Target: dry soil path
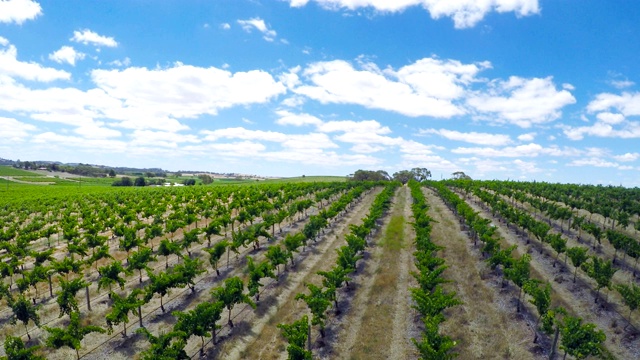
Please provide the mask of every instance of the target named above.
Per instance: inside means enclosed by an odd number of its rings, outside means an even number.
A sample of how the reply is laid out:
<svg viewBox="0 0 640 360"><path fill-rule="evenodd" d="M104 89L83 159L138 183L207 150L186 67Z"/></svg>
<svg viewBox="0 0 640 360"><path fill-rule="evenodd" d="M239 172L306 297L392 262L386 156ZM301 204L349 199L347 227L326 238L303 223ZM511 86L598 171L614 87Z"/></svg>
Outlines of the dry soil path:
<svg viewBox="0 0 640 360"><path fill-rule="evenodd" d="M429 215L433 219L432 242L445 247L440 256L445 259L448 268L443 275L452 282L445 285L446 290L456 291L463 304L449 309L445 315L447 319L442 325L442 332L459 342L455 350L460 354L459 359L544 359L539 349L532 344L533 334L525 321L518 316L509 300L512 296L506 296L506 289L501 288L499 279L490 274L490 270L481 257L480 251L474 247L468 236L461 228L455 216L447 207L439 196L429 189L425 189L424 193L430 206Z"/></svg>

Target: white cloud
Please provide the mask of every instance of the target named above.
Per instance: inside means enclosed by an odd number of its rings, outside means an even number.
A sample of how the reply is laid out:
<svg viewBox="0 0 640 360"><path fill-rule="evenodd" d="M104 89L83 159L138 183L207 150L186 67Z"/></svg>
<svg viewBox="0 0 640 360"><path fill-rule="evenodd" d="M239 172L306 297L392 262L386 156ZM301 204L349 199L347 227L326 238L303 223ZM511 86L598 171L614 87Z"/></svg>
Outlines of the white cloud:
<svg viewBox="0 0 640 360"><path fill-rule="evenodd" d="M74 31L73 37L69 39L72 41L81 43L86 45L90 44L96 46L117 47L118 44L113 37L109 37L100 35L88 29L85 29L81 31Z"/></svg>
<svg viewBox="0 0 640 360"><path fill-rule="evenodd" d="M537 166L536 162L530 161L525 161L518 159L517 159L513 161L513 163L523 174L524 178L526 178L526 175L531 174L539 173L545 170L542 169L537 167Z"/></svg>
<svg viewBox="0 0 640 360"><path fill-rule="evenodd" d="M449 17L453 19L456 28L466 28L475 26L480 21L490 12L495 11L499 13L514 12L518 16L527 16L539 13L538 0L455 0L385 0L313 0L323 8L337 10L342 8L352 10L369 7L380 12L399 12L413 6L421 6L427 10L433 19L444 17ZM288 0L291 7L301 7L306 5L310 0Z"/></svg>
<svg viewBox="0 0 640 360"><path fill-rule="evenodd" d="M467 148L461 147L450 150L452 153L461 154L472 154L477 156L490 157L536 157L542 152L543 148L540 144L531 143L529 144L503 148L481 147Z"/></svg>
<svg viewBox="0 0 640 360"><path fill-rule="evenodd" d="M44 133L38 134L33 137L33 142L39 144L46 144L48 148L55 145L67 148L78 148L90 153L102 153L106 152L111 153L123 153L129 151L127 147L127 143L123 141L110 139L91 139L89 142L85 137L79 136L73 136L57 134L53 132L46 132Z"/></svg>
<svg viewBox="0 0 640 360"><path fill-rule="evenodd" d="M46 67L34 62L24 62L17 60L17 50L15 46L11 44L5 44L2 46L7 46L4 50L0 48L0 76L18 77L27 80L45 82L50 82L56 80L67 80L71 78L71 74L64 71Z"/></svg>
<svg viewBox="0 0 640 360"><path fill-rule="evenodd" d="M565 106L577 102L570 92L566 90L557 90L551 77L527 79L513 76L507 81L491 81L489 92L473 94L468 100L468 104L478 111L485 113L492 113L498 116L498 122L504 122L527 128L534 124L541 124L557 120L561 115L560 109Z"/></svg>
<svg viewBox="0 0 640 360"><path fill-rule="evenodd" d="M640 115L640 93L624 92L620 95L609 93L600 93L586 107L588 113L596 113L596 122L589 126L573 127L567 126L563 127L563 131L568 138L572 140L581 140L587 135L601 137L620 138L625 139L640 138L640 122L628 120L627 117ZM583 115L583 120L589 121L587 117Z"/></svg>
<svg viewBox="0 0 640 360"><path fill-rule="evenodd" d="M0 117L0 139L9 143L22 142L29 136L29 132L36 130L36 127L32 125L24 123L12 118Z"/></svg>
<svg viewBox="0 0 640 360"><path fill-rule="evenodd" d="M274 40L277 35L276 31L270 29L265 23L263 19L257 18L253 18L246 20L237 20L238 24L242 27L245 32L250 32L254 29L256 29L262 33L265 40L270 42L274 41Z"/></svg>
<svg viewBox="0 0 640 360"><path fill-rule="evenodd" d="M284 148L301 150L333 148L339 147L330 140L326 134L319 133L299 134L286 134L272 131L250 130L240 127L215 130L213 131L208 130L202 131L206 141L217 141L221 139L241 140L250 141L265 141L278 143Z"/></svg>
<svg viewBox="0 0 640 360"><path fill-rule="evenodd" d="M587 105L587 111L591 113L598 112L607 111L614 109L626 116L631 116L640 115L640 92L631 93L627 92L624 92L620 95L608 93L602 93L597 95L596 98Z"/></svg>
<svg viewBox="0 0 640 360"><path fill-rule="evenodd" d="M9 45L9 43L8 39L4 38L5 37L0 36L0 44L1 46L5 46Z"/></svg>
<svg viewBox="0 0 640 360"><path fill-rule="evenodd" d="M536 143L531 143L517 146L499 148L487 147L461 147L450 150L452 153L488 157L536 157L541 155L545 155L563 157L577 156L581 154L581 151L571 147L560 148L554 145L546 148Z"/></svg>
<svg viewBox="0 0 640 360"><path fill-rule="evenodd" d="M73 47L69 46L63 46L58 50L49 55L49 59L61 64L62 63L66 63L75 66L76 60L81 60L85 58L85 53L77 52Z"/></svg>
<svg viewBox="0 0 640 360"><path fill-rule="evenodd" d="M524 142L530 142L534 140L536 135L536 133L526 133L518 136L517 139Z"/></svg>
<svg viewBox="0 0 640 360"><path fill-rule="evenodd" d="M572 140L581 140L587 135L599 137L619 138L624 139L640 138L640 122L624 121L621 127L617 129L610 124L602 121L599 121L590 126L574 127L565 127L563 131L568 138Z"/></svg>
<svg viewBox="0 0 640 360"><path fill-rule="evenodd" d="M451 130L443 129L438 130L436 129L421 129L418 134L435 134L441 136L450 140L461 141L475 144L484 145L502 146L511 143L512 141L509 135L472 132L465 133Z"/></svg>
<svg viewBox="0 0 640 360"><path fill-rule="evenodd" d="M598 113L596 117L600 121L604 123L613 125L622 123L625 119L624 115L615 113L605 112L601 112L603 113Z"/></svg>
<svg viewBox="0 0 640 360"><path fill-rule="evenodd" d="M279 83L269 74L260 70L233 73L213 67L204 68L176 63L173 67L162 69L152 69L133 67L122 70L92 70L92 78L98 87L115 99L123 102L122 112L136 112L132 115L141 115L146 112L148 117L193 118L203 114L215 115L221 109L239 105L248 105L258 103L264 103L286 91L285 87ZM133 118L124 113L127 119ZM123 119L122 115L117 117L117 119Z"/></svg>
<svg viewBox="0 0 640 360"><path fill-rule="evenodd" d="M135 130L130 136L132 140L129 145L136 146L157 146L176 149L183 144L188 143L192 144L201 143L201 140L196 135L186 134L180 134L175 132L163 131Z"/></svg>
<svg viewBox="0 0 640 360"><path fill-rule="evenodd" d="M0 23L12 23L21 24L27 20L32 20L42 14L42 8L38 2L31 0L0 0Z"/></svg>
<svg viewBox="0 0 640 360"><path fill-rule="evenodd" d="M452 102L463 97L465 91L464 86L474 81L477 73L491 65L486 62L475 64L463 64L454 60L441 60L433 58L426 58L395 71L390 68L379 70L376 64L359 60L360 71L349 63L341 60L312 63L301 73L305 81L301 85L290 87L293 92L324 103L356 104L371 108L387 110L414 117L425 116L448 118L466 113L463 108Z"/></svg>
<svg viewBox="0 0 640 360"><path fill-rule="evenodd" d="M195 118L205 114L216 115L220 109L265 102L287 90L264 71L253 71L233 73L215 68L202 68L177 64L173 67L165 69L130 68L122 70L94 70L91 75L97 87L84 91L73 87L65 88L54 87L38 89L32 89L3 74L6 66L11 72L21 71L19 75L36 76L43 80L52 73L39 71L43 69L33 64L24 67L16 66L16 61L6 62L7 56L0 56L0 111L4 111L25 114L36 120L60 123L81 127L97 120L108 122L107 126L130 129L151 129L175 132L189 128L180 119Z"/></svg>
<svg viewBox="0 0 640 360"><path fill-rule="evenodd" d="M275 112L279 117L276 121L277 124L282 125L305 126L303 125L320 125L324 122L318 118L312 115L304 113L300 114L295 114L285 110L280 110Z"/></svg>
<svg viewBox="0 0 640 360"><path fill-rule="evenodd" d="M636 84L632 81L626 80L613 80L609 83L613 86L619 89L622 89L630 87L635 85Z"/></svg>
<svg viewBox="0 0 640 360"><path fill-rule="evenodd" d="M126 67L130 65L131 63L131 61L129 57L126 57L122 60L118 60L118 59L108 63L110 65L121 67Z"/></svg>
<svg viewBox="0 0 640 360"><path fill-rule="evenodd" d="M618 163L607 161L603 159L597 158L586 158L582 159L575 160L569 163L568 166L589 166L607 168L617 168L620 166Z"/></svg>
<svg viewBox="0 0 640 360"><path fill-rule="evenodd" d="M83 137L92 141L96 139L105 139L121 137L122 133L116 130L104 127L104 123L97 123L92 121L84 124L74 130L75 133Z"/></svg>
<svg viewBox="0 0 640 360"><path fill-rule="evenodd" d="M222 23L221 25L220 23L220 28L224 30L229 30L231 27L232 26L228 23Z"/></svg>
<svg viewBox="0 0 640 360"><path fill-rule="evenodd" d="M626 153L622 155L613 156L614 159L621 162L631 162L635 161L640 158L640 153Z"/></svg>

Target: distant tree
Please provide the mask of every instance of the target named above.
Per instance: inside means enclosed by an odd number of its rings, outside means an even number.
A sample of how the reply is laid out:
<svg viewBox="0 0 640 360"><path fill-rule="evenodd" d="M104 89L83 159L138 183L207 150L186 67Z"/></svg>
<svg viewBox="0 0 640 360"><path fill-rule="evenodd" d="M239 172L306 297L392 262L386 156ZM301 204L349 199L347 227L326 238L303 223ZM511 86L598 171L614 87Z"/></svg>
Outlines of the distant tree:
<svg viewBox="0 0 640 360"><path fill-rule="evenodd" d="M391 178L386 171L380 170L376 171L366 170L357 170L356 172L348 177L349 180L354 181L383 181L390 180Z"/></svg>
<svg viewBox="0 0 640 360"><path fill-rule="evenodd" d="M144 177L140 176L135 179L134 186L138 186L141 187L146 186L146 181Z"/></svg>
<svg viewBox="0 0 640 360"><path fill-rule="evenodd" d="M117 180L112 183L112 186L133 186L133 182L132 182L131 178L127 177L123 177L119 180Z"/></svg>
<svg viewBox="0 0 640 360"><path fill-rule="evenodd" d="M213 178L209 175L205 174L202 174L198 176L201 180L203 184L208 185L206 184L210 184L213 182Z"/></svg>
<svg viewBox="0 0 640 360"><path fill-rule="evenodd" d="M453 179L460 180L471 180L471 177L465 174L465 173L461 171L459 171L452 173L452 175Z"/></svg>
<svg viewBox="0 0 640 360"><path fill-rule="evenodd" d="M152 172L145 172L145 176L148 178L153 177L156 175Z"/></svg>
<svg viewBox="0 0 640 360"><path fill-rule="evenodd" d="M405 184L414 177L411 171L406 170L402 170L393 174L393 179L402 183Z"/></svg>
<svg viewBox="0 0 640 360"><path fill-rule="evenodd" d="M188 186L192 186L196 184L196 180L194 179L185 179L183 182L184 185Z"/></svg>
<svg viewBox="0 0 640 360"><path fill-rule="evenodd" d="M116 177L116 174L114 170L112 169L110 169L108 173L108 176L112 178Z"/></svg>
<svg viewBox="0 0 640 360"><path fill-rule="evenodd" d="M417 167L411 169L411 174L412 172L413 177L416 181L421 182L425 181L431 178L431 171L425 168L417 168Z"/></svg>

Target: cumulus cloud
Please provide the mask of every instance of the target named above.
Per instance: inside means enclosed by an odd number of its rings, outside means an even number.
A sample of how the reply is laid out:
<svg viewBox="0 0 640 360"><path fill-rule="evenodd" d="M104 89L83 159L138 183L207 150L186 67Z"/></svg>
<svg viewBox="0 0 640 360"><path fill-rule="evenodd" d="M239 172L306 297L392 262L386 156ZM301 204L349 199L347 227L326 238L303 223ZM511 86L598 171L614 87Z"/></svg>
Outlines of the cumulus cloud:
<svg viewBox="0 0 640 360"><path fill-rule="evenodd" d="M83 124L74 130L75 133L87 139L102 139L117 138L122 136L122 133L120 131L105 127L103 122L95 122L91 121Z"/></svg>
<svg viewBox="0 0 640 360"><path fill-rule="evenodd" d="M203 142L198 136L190 134L182 134L174 132L165 131L135 130L130 136L133 140L129 143L133 146L155 146L176 149L183 144L195 144Z"/></svg>
<svg viewBox="0 0 640 360"><path fill-rule="evenodd" d="M566 136L572 140L580 140L587 136L618 138L627 139L640 138L640 122L627 119L630 117L640 115L640 93L623 92L622 94L602 93L597 95L586 107L587 113L595 114L596 120L593 124L579 127L564 126L563 130ZM589 122L589 119L583 115L583 120Z"/></svg>
<svg viewBox="0 0 640 360"><path fill-rule="evenodd" d="M85 53L77 52L73 47L69 46L63 46L58 50L49 55L49 59L61 64L62 63L66 63L75 66L76 60L81 60L85 58Z"/></svg>
<svg viewBox="0 0 640 360"><path fill-rule="evenodd" d="M220 28L224 30L229 30L231 27L232 26L228 23L222 23L221 25L220 23Z"/></svg>
<svg viewBox="0 0 640 360"><path fill-rule="evenodd" d="M488 147L461 147L450 150L452 153L488 157L535 157L545 155L561 157L568 157L582 155L582 151L570 147L560 148L556 146L543 147L542 145L534 143L530 143L528 144L500 148Z"/></svg>
<svg viewBox="0 0 640 360"><path fill-rule="evenodd" d="M441 136L450 140L461 141L475 144L499 146L506 145L512 142L511 138L507 135L501 134L496 134L472 132L463 133L458 131L443 129L421 129L418 134L433 134Z"/></svg>
<svg viewBox="0 0 640 360"><path fill-rule="evenodd" d="M64 71L46 67L34 62L22 62L17 59L18 54L16 47L3 38L4 39L0 43L5 49L0 48L0 77L4 76L21 78L27 80L45 82L49 82L57 80L67 80L71 78L71 74Z"/></svg>
<svg viewBox="0 0 640 360"><path fill-rule="evenodd" d="M591 136L628 139L636 138L640 138L640 122L634 121L623 121L621 125L616 129L612 124L601 121L597 121L593 125L577 127L565 127L563 131L568 138L572 140L581 140L587 135Z"/></svg>
<svg viewBox="0 0 640 360"><path fill-rule="evenodd" d="M611 80L610 83L612 86L618 89L622 89L630 87L635 85L636 84L632 81L628 80Z"/></svg>
<svg viewBox="0 0 640 360"><path fill-rule="evenodd" d="M126 67L130 65L131 65L131 61L129 57L126 57L122 60L117 59L107 64L120 67Z"/></svg>
<svg viewBox="0 0 640 360"><path fill-rule="evenodd" d="M370 108L387 110L414 117L421 116L429 116L443 118L464 114L465 109L453 102L462 98L465 93L465 86L475 81L477 73L489 67L489 63L466 64L453 60L442 60L434 58L426 58L396 70L388 68L381 71L375 63L359 60L359 70L348 62L341 60L312 63L300 73L304 80L299 82L294 78L288 82L299 85L290 86L292 91L323 103L356 104Z"/></svg>
<svg viewBox="0 0 640 360"><path fill-rule="evenodd" d="M12 23L21 24L27 20L32 20L42 14L42 8L38 2L31 0L0 0L0 23Z"/></svg>
<svg viewBox="0 0 640 360"><path fill-rule="evenodd" d="M534 124L541 124L557 120L561 115L561 108L577 101L568 90L558 90L550 77L529 79L513 76L507 81L494 80L489 85L489 90L485 92L480 92L470 96L466 103L480 113L488 113L498 116L498 121L513 124L527 129Z"/></svg>
<svg viewBox="0 0 640 360"><path fill-rule="evenodd" d="M455 27L459 29L473 27L489 13L494 11L500 13L513 12L518 16L527 16L539 13L540 10L538 0L458 0L454 1L448 0L396 0L392 1L386 0L312 0L325 9L336 10L342 9L355 10L362 8L370 8L380 12L399 12L413 6L421 6L428 11L433 19L438 19L442 17L449 17L453 19ZM288 0L291 7L301 7L306 5L310 0Z"/></svg>
<svg viewBox="0 0 640 360"><path fill-rule="evenodd" d="M606 168L618 168L621 166L617 163L608 161L600 158L585 158L581 159L574 160L567 165L570 166L588 166Z"/></svg>
<svg viewBox="0 0 640 360"><path fill-rule="evenodd" d="M158 130L174 132L189 129L179 120L206 115L216 115L220 109L266 102L287 90L270 75L264 71L230 72L214 68L203 68L177 64L173 67L152 69L136 68L92 71L91 76L96 88L82 90L72 87L31 88L4 74L44 80L52 80L66 73L32 64L17 63L11 51L0 52L0 111L19 113L39 121L60 123L80 127L98 120L107 122L109 127L144 130Z"/></svg>
<svg viewBox="0 0 640 360"><path fill-rule="evenodd" d="M238 24L242 27L244 31L249 32L255 29L259 31L263 34L263 38L267 41L272 42L277 35L276 31L269 28L263 19L257 18L253 18L246 20L237 20Z"/></svg>
<svg viewBox="0 0 640 360"><path fill-rule="evenodd" d="M621 162L632 162L638 160L640 157L640 153L626 153L622 155L613 156L614 159Z"/></svg>
<svg viewBox="0 0 640 360"><path fill-rule="evenodd" d="M204 114L215 115L221 109L239 105L247 105L266 102L286 91L285 87L266 72L259 70L232 73L215 67L204 68L176 63L173 67L162 69L152 69L133 67L122 70L95 70L91 72L92 79L98 87L115 99L122 101L124 112L134 111L141 114L145 112L159 116L178 118L192 118Z"/></svg>
<svg viewBox="0 0 640 360"><path fill-rule="evenodd" d="M120 140L108 139L91 139L91 141L87 141L85 137L81 136L63 135L52 132L46 132L33 136L33 142L37 144L45 144L49 147L56 146L62 146L66 148L79 148L86 152L93 153L104 153L105 151L111 153L123 153L129 150L126 142Z"/></svg>
<svg viewBox="0 0 640 360"><path fill-rule="evenodd" d="M322 125L322 120L312 115L304 113L300 114L296 114L285 110L280 110L275 112L279 117L276 121L277 124L282 125L305 126L303 125Z"/></svg>
<svg viewBox="0 0 640 360"><path fill-rule="evenodd" d="M518 136L517 139L524 142L530 142L534 140L536 135L536 133L526 133Z"/></svg>
<svg viewBox="0 0 640 360"><path fill-rule="evenodd" d="M73 37L69 40L87 45L91 44L95 46L117 47L118 44L113 37L109 37L100 35L88 29L85 29L81 31L74 31Z"/></svg>
<svg viewBox="0 0 640 360"><path fill-rule="evenodd" d="M36 130L36 127L32 125L24 123L12 118L0 117L0 139L7 142L23 142L29 136L32 131Z"/></svg>
<svg viewBox="0 0 640 360"><path fill-rule="evenodd" d="M616 110L626 116L633 116L640 115L640 92L623 92L622 94L602 93L597 95L595 99L590 102L587 106L587 111L591 113L614 110Z"/></svg>

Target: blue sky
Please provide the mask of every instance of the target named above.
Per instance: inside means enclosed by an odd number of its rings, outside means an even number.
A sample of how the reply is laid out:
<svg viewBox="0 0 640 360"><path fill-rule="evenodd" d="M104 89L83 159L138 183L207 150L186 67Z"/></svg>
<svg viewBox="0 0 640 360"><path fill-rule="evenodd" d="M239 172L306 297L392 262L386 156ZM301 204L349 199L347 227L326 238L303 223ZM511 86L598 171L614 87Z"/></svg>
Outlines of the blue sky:
<svg viewBox="0 0 640 360"><path fill-rule="evenodd" d="M640 3L634 0L607 1L533 0L131 0L0 0L0 157L25 160L53 160L111 165L246 173L270 176L345 175L360 169L395 171L426 166L437 180L459 170L477 179L510 179L640 186L640 98L637 62L640 57Z"/></svg>

